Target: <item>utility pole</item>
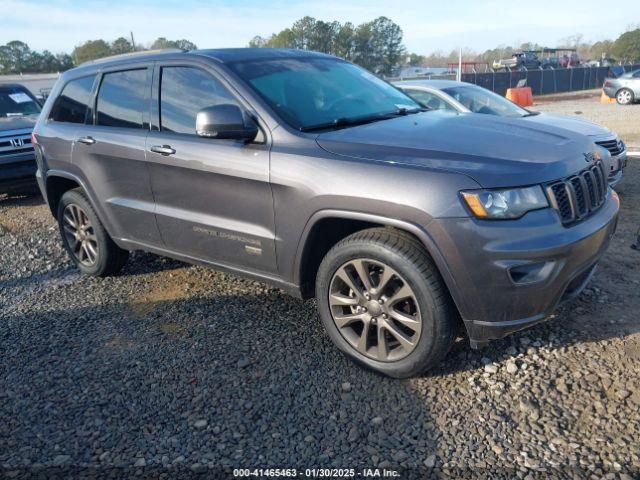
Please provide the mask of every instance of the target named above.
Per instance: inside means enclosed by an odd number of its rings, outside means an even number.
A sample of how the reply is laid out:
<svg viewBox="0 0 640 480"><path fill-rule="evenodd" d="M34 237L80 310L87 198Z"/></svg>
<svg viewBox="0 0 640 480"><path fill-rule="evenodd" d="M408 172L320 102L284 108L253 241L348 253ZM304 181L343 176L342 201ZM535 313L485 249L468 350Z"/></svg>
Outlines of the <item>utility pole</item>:
<svg viewBox="0 0 640 480"><path fill-rule="evenodd" d="M459 83L461 81L462 69L462 49L460 46L459 51L459 55L458 70L456 75L456 79Z"/></svg>
<svg viewBox="0 0 640 480"><path fill-rule="evenodd" d="M130 31L131 39L132 48L132 52L135 52L136 49L135 46L134 36L132 31Z"/></svg>

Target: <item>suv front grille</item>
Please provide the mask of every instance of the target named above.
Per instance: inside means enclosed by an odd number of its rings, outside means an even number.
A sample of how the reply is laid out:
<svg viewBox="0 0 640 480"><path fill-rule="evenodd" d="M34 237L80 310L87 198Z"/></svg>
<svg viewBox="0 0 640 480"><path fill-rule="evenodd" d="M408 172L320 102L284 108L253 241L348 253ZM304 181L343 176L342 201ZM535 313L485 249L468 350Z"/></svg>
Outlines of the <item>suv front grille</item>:
<svg viewBox="0 0 640 480"><path fill-rule="evenodd" d="M598 145L603 147L609 151L612 156L616 156L623 152L624 150L623 144L616 139L609 140L596 142L594 142Z"/></svg>
<svg viewBox="0 0 640 480"><path fill-rule="evenodd" d="M577 174L562 180L548 184L546 189L553 208L557 210L564 225L568 225L579 221L587 217L601 207L605 202L608 188L607 179L602 161L597 161L595 164Z"/></svg>
<svg viewBox="0 0 640 480"><path fill-rule="evenodd" d="M5 137L0 137L0 156L11 155L31 151L33 151L33 147L31 143L31 137L29 133Z"/></svg>

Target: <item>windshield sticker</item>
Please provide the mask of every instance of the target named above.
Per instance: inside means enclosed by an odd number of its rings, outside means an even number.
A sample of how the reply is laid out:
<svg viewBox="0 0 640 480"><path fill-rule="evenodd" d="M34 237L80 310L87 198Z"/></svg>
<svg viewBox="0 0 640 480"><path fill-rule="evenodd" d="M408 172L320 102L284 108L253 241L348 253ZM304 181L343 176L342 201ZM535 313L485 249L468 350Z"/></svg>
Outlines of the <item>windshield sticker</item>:
<svg viewBox="0 0 640 480"><path fill-rule="evenodd" d="M20 93L13 93L8 95L14 102L19 104L24 103L32 102L32 99L27 94L23 92L18 92Z"/></svg>

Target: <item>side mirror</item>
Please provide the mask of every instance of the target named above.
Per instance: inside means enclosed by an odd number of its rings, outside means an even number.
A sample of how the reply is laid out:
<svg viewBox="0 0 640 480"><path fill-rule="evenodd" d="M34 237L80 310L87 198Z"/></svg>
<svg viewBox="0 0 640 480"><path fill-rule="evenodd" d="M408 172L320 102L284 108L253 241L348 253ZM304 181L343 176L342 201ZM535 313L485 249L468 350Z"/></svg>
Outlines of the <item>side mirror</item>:
<svg viewBox="0 0 640 480"><path fill-rule="evenodd" d="M242 111L237 105L229 104L221 104L205 108L198 112L196 118L196 135L203 137L221 139L228 139L243 140L248 142L254 140L258 133L258 128L251 118L245 119Z"/></svg>

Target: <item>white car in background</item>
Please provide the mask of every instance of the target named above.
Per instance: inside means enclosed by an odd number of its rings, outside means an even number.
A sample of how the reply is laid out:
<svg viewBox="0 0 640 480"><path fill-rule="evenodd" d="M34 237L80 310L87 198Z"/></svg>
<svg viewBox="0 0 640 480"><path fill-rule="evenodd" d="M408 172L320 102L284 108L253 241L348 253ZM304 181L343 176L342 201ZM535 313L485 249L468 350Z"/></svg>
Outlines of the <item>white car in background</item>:
<svg viewBox="0 0 640 480"><path fill-rule="evenodd" d="M521 107L487 89L469 83L450 80L408 80L394 82L395 85L424 106L431 109L442 109L456 111L462 113L474 113L487 114L508 117L522 118L528 121L550 125L586 135L592 138L595 143L609 151L611 155L611 170L609 174L609 184L613 187L620 183L627 160L627 150L625 145L615 132L595 123L570 116L545 113L531 111Z"/></svg>

